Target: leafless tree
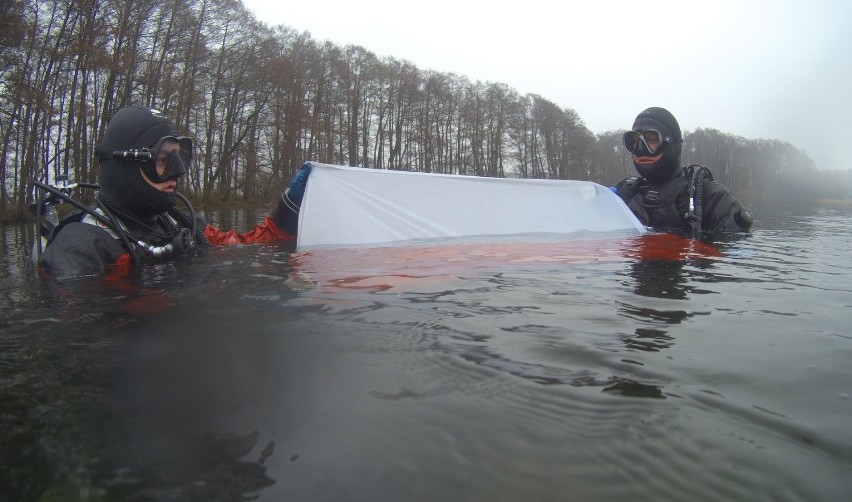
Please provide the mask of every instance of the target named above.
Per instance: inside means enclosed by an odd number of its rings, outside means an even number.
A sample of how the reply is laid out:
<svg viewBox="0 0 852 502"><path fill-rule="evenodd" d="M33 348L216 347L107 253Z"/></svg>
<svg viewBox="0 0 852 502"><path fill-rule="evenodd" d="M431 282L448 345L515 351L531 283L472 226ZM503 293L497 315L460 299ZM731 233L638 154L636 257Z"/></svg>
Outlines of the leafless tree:
<svg viewBox="0 0 852 502"><path fill-rule="evenodd" d="M271 27L255 18L238 0L175 0L167 4L156 0L5 0L0 17L0 210L23 216L35 179L53 180L61 174L80 181L96 182L98 171L96 150L107 122L118 109L132 103L159 108L174 120L180 131L195 138L195 163L181 189L205 201L232 197L272 199L302 162L309 160L372 168L486 176L592 180L608 184L632 173L632 164L621 143L621 130L593 135L575 111L535 94L521 96L506 84L475 81L455 74L421 70L410 62L390 57L379 57L362 47L317 43L310 34L284 26ZM838 176L816 176L814 162L795 146L774 140L751 140L708 129L698 129L685 135L684 162L708 164L718 179L736 191L756 198L779 197L794 186L799 194L836 193Z"/></svg>

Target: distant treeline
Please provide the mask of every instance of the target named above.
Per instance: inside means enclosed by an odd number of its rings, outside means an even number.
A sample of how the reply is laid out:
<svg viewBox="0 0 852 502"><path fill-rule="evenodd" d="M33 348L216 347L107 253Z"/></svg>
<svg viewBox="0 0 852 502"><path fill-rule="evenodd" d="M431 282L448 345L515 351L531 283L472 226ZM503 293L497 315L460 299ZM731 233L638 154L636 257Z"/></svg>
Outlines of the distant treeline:
<svg viewBox="0 0 852 502"><path fill-rule="evenodd" d="M609 185L634 171L618 131L594 135L573 109L561 107L539 95L520 95L506 84L475 81L456 74L422 70L407 61L379 57L361 47L316 42L309 33L282 26L272 27L257 19L237 0L4 0L0 18L0 163L2 213L24 214L35 181L63 174L77 181L97 182L98 165L93 154L112 113L129 103L159 108L195 141L195 165L180 190L203 200L274 198L301 162L308 160L374 168L486 176L592 180ZM701 128L686 135L683 162L704 164L743 198L776 198L792 186L799 197L846 197L846 173L821 173L804 153L789 143L771 140L751 140ZM657 103L637 103L637 110Z"/></svg>

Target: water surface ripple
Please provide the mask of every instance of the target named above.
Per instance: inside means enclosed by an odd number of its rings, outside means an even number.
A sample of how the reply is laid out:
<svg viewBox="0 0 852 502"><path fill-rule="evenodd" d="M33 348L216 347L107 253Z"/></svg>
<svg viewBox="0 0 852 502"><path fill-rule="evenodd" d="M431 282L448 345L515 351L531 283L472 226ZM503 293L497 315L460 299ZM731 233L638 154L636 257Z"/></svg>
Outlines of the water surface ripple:
<svg viewBox="0 0 852 502"><path fill-rule="evenodd" d="M2 228L0 259L0 442L0 499L7 500L507 500L842 500L852 491L852 431L850 309L852 305L852 209L811 207L759 210L758 227L751 237L708 245L659 237L489 244L457 243L442 246L290 252L277 246L246 246L219 250L191 263L153 265L127 281L82 280L59 284L37 277L26 256L32 233L21 225Z"/></svg>

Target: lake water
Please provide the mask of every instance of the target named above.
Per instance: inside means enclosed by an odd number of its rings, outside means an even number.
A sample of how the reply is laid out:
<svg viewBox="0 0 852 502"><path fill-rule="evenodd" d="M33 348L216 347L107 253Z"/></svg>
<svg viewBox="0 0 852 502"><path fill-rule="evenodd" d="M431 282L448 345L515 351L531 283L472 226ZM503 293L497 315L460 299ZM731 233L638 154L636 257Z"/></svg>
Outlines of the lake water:
<svg viewBox="0 0 852 502"><path fill-rule="evenodd" d="M0 445L0 499L5 500L321 500L325 501L710 500L844 500L852 494L852 254L852 208L816 207L797 208L754 207L758 226L749 238L713 246L658 236L562 242L443 246L291 253L277 246L247 246L217 250L190 263L154 265L125 282L79 281L59 286L37 276L28 260L32 230L19 225L0 228ZM257 215L212 215L213 223L245 228Z"/></svg>

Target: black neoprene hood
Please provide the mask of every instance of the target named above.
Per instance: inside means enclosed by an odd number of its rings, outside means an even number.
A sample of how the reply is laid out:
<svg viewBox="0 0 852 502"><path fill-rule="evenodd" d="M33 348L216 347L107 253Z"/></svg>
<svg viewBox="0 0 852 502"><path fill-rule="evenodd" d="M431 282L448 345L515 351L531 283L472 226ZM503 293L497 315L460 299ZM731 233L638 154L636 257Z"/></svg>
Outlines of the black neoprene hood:
<svg viewBox="0 0 852 502"><path fill-rule="evenodd" d="M633 130L658 130L664 138L671 138L674 142L663 144L662 155L658 161L652 164L639 164L634 161L634 166L639 174L647 179L653 184L660 184L670 179L680 166L681 162L682 142L682 135L680 127L674 116L666 109L659 107L650 107L639 114L636 118L632 127Z"/></svg>
<svg viewBox="0 0 852 502"><path fill-rule="evenodd" d="M138 160L115 158L114 152L135 149L150 148L160 139L166 136L177 136L178 132L173 123L157 110L135 106L129 106L118 111L107 124L98 154L100 164L99 179L100 187L99 198L109 206L127 215L144 220L164 212L174 204L175 194L158 190L150 185L144 180L140 171L142 163Z"/></svg>

